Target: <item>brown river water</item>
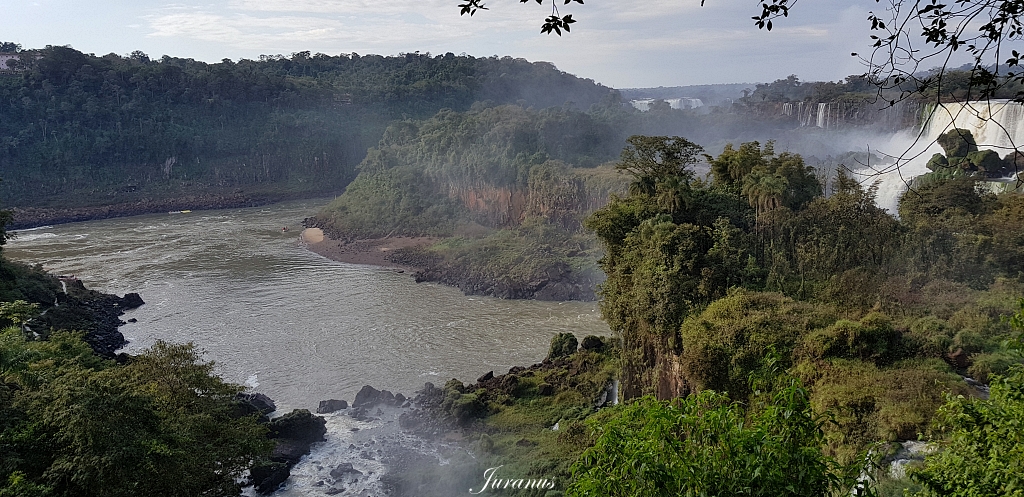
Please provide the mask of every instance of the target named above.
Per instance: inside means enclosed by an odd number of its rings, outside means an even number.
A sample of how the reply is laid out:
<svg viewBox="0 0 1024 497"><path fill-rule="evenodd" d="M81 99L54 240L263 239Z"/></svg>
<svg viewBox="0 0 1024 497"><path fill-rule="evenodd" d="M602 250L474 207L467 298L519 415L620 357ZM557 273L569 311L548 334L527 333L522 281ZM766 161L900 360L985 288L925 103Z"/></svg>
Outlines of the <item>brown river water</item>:
<svg viewBox="0 0 1024 497"><path fill-rule="evenodd" d="M468 383L492 369L499 375L515 365L527 366L543 359L554 333L571 332L581 339L588 334L608 335L608 327L600 318L596 303L519 301L462 295L458 289L432 284L415 284L411 275L391 269L334 262L306 250L298 241L301 219L315 213L326 200L289 202L264 207L152 215L68 224L19 231L3 251L12 259L43 266L52 273L77 275L90 288L117 294L139 292L147 304L121 317L138 319L120 328L130 342L125 351L138 352L158 340L196 343L224 378L271 396L282 413L298 407L314 410L320 400L331 398L351 400L364 384L411 395L427 381L440 385L454 377ZM369 476L386 471L378 462L355 457L349 448L360 442L353 428L375 428L341 414L328 415L328 440L294 469L292 478L277 495L323 495L323 481L332 466L352 460ZM368 496L377 493L379 482L374 475L360 484Z"/></svg>
<svg viewBox="0 0 1024 497"><path fill-rule="evenodd" d="M327 398L351 399L364 383L409 395L426 381L441 383L454 377L470 383L487 371L503 372L512 366L540 362L554 333L571 332L581 338L588 334L609 334L595 303L519 301L464 295L453 287L414 283L412 276L391 269L334 262L305 250L298 240L301 219L314 213L325 201L292 201L264 207L142 216L60 225L21 231L4 249L9 258L42 266L53 273L77 275L90 288L112 293L139 292L147 304L121 318L139 320L120 327L130 342L127 352L137 352L158 340L196 343L227 380L247 384L275 399L281 408L316 408L318 401Z"/></svg>
<svg viewBox="0 0 1024 497"><path fill-rule="evenodd" d="M609 334L595 303L518 301L464 295L456 289L433 284L416 284L410 275L385 268L338 263L309 252L298 242L299 221L317 210L325 201L297 201L264 207L141 216L53 226L20 231L4 250L11 259L42 265L53 273L77 275L90 288L112 293L140 292L147 305L122 316L139 320L120 328L131 342L126 351L140 351L158 339L197 344L227 380L253 385L288 408L315 408L318 401L329 397L350 399L364 383L409 394L426 381L441 382L454 377L470 382L487 371L502 372L512 366L540 362L554 333Z"/></svg>

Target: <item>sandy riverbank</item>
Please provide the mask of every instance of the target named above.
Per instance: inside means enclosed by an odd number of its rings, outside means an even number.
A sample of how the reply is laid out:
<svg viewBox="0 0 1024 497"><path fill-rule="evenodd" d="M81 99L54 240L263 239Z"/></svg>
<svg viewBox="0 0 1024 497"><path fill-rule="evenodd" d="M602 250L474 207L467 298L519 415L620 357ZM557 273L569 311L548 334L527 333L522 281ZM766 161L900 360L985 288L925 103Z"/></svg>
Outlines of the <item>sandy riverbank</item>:
<svg viewBox="0 0 1024 497"><path fill-rule="evenodd" d="M434 243L436 239L429 237L409 237L401 236L372 239L357 240L349 242L338 240L333 240L325 236L321 228L305 228L300 235L300 241L311 251L335 261L354 264L372 265L396 268L413 272L424 268L401 263L395 262L392 256L396 250L411 248L424 247Z"/></svg>

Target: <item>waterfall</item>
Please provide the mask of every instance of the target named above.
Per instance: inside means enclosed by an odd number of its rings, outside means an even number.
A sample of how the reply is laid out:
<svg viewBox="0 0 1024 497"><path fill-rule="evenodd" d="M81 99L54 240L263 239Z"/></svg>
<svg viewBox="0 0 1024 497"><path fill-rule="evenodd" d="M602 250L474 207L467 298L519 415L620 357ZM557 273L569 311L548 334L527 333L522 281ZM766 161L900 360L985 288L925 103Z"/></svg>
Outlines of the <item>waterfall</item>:
<svg viewBox="0 0 1024 497"><path fill-rule="evenodd" d="M1024 106L1018 103L1006 101L991 101L987 102L970 102L959 104L941 104L936 106L924 125L924 137L933 142L940 134L954 128L970 130L981 149L991 149L1004 156L1024 144L1024 126L1021 121L1024 116Z"/></svg>
<svg viewBox="0 0 1024 497"><path fill-rule="evenodd" d="M698 98L681 97L681 98L664 99L665 102L669 104L670 108L675 109L697 109L705 106L703 101ZM631 105L638 110L645 112L648 111L657 99L651 98L635 99L630 101Z"/></svg>
<svg viewBox="0 0 1024 497"><path fill-rule="evenodd" d="M1002 157L1024 144L1024 106L1016 102L994 100L939 104L925 108L926 117L921 127L895 133L889 143L878 149L891 155L900 157L896 162L859 169L853 172L866 186L878 181L877 204L895 215L899 199L913 178L929 172L926 165L932 154L944 152L936 141L939 135L954 128L970 130L980 149L993 149Z"/></svg>

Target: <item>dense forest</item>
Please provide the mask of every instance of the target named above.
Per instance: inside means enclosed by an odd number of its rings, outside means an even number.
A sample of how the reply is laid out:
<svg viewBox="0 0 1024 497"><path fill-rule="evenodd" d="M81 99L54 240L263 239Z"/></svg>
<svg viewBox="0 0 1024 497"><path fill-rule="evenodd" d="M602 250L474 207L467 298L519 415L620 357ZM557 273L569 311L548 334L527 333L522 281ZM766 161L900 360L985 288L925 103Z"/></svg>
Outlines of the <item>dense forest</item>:
<svg viewBox="0 0 1024 497"><path fill-rule="evenodd" d="M355 167L393 119L428 117L443 108L466 110L477 100L540 107L569 105L584 108L617 98L613 90L559 71L548 63L531 63L522 59L410 53L393 56L328 55L304 53L212 64L167 56L153 61L139 51L125 57L113 54L98 57L66 47L51 46L41 50L21 51L20 70L0 74L0 169L4 173L0 193L9 206L108 204L198 191L233 192L239 188L285 194L322 194L340 191L355 175Z"/></svg>
<svg viewBox="0 0 1024 497"><path fill-rule="evenodd" d="M15 71L0 71L0 195L28 221L23 209L136 204L136 210L159 210L160 200L179 198L198 207L219 205L202 195L240 202L336 194L358 175L356 167L394 121L427 119L444 109L465 113L476 103L485 107L508 104L537 110L556 108L588 115L558 124L567 129L554 131L571 147L595 146L582 165L612 159L628 135L685 135L712 150L721 150L725 143L778 137L794 150L826 159L847 152L841 144L819 139L805 140L800 121L762 103L762 93L774 95L781 82L758 88L749 98L696 111L674 110L663 104L643 114L627 104L617 91L563 72L548 63L502 57L476 58L464 55L413 53L390 56L347 54L331 56L306 52L216 63L166 56L155 60L142 53L96 56L58 45L31 51L6 43L20 52ZM844 85L840 91L860 98L862 88ZM816 88L826 83L795 83L798 88ZM591 141L572 144L574 139L589 134ZM602 125L599 142L591 125Z"/></svg>
<svg viewBox="0 0 1024 497"><path fill-rule="evenodd" d="M765 375L807 387L805 407L831 414L833 422L824 426L820 443L825 454L843 463L857 462L873 443L913 439L948 425L932 422L944 402L946 393L970 395L970 388L957 373L983 383L1002 382L1006 374L1019 381L1020 354L1004 345L1021 334L1005 317L1020 310L1018 300L1024 292L1020 226L1024 221L1024 196L1017 194L991 195L976 186L977 176L962 175L916 188L902 196L899 220L874 206L874 192L840 173L824 197L824 187L798 155L776 153L769 144L747 143L707 159L713 172L710 181L696 180L691 168L704 160L699 147L681 138L633 137L619 165L634 177L629 196L617 198L587 220L608 251L601 264L609 278L602 288L602 313L622 341L620 379L627 399L648 395L667 400L713 390L752 407L770 389L758 385ZM971 488L936 469L917 479L941 495L957 486ZM777 356L766 374L765 354ZM592 476L605 483L610 479L595 472ZM593 457L610 457L611 449Z"/></svg>
<svg viewBox="0 0 1024 497"><path fill-rule="evenodd" d="M985 174L939 175L903 195L897 218L875 206L875 192L840 172L826 183L799 155L775 150L772 143L746 142L710 157L700 146L680 137L632 136L615 166L628 180L628 186L583 220L604 247L599 264L608 278L600 287L602 314L612 328L614 339L556 337L545 362L466 385L454 379L437 392L436 414L462 428L478 459L467 464L467 475L501 465L511 473L566 482L566 495L636 496L663 495L840 495L854 488L880 495L1012 495L1020 480L1022 434L1015 428L1024 414L1021 339L1024 335L1023 196L1017 192L994 195L979 185ZM905 441L928 440L936 450L897 474L888 469ZM435 251L470 244L498 261L514 251L456 236ZM422 170L418 184L457 213L463 204L431 186L435 176ZM502 232L508 239L553 222L542 217ZM342 197L327 210L343 225L354 198ZM611 408L603 404L610 378L617 378L621 404ZM537 256L515 259L512 270L528 266ZM701 179L693 169L706 163L711 175ZM405 475L413 483L425 484L427 476Z"/></svg>
<svg viewBox="0 0 1024 497"><path fill-rule="evenodd" d="M346 191L309 222L323 228L337 240L395 235L428 235L445 239L424 251L400 253L402 259L428 263L420 278L453 284L468 292L509 298L592 299L595 282L599 280L596 240L581 227L584 216L605 203L611 192L625 191L626 181L605 163L614 156L621 131L606 116L561 108L533 110L511 105L488 107L480 106L463 114L446 110L425 121L404 120L389 127L379 145L371 149L359 167L359 174Z"/></svg>

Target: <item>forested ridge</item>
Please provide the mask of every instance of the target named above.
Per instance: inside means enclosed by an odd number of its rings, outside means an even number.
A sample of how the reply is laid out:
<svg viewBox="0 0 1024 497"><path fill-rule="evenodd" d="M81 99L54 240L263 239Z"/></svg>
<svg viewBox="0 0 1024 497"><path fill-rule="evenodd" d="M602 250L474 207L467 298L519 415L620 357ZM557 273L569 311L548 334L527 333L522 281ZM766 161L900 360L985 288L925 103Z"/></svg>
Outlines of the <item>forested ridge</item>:
<svg viewBox="0 0 1024 497"><path fill-rule="evenodd" d="M330 56L306 52L248 60L209 63L167 56L153 60L138 51L129 56L85 54L68 47L51 46L41 50L22 51L18 71L0 74L0 166L4 180L0 192L9 207L111 204L188 191L234 192L239 189L305 194L337 192L355 177L355 167L393 119L429 117L442 108L465 110L474 102L483 100L540 107L574 105L584 108L616 96L610 89L559 71L547 63L531 63L522 59L423 54Z"/></svg>

